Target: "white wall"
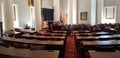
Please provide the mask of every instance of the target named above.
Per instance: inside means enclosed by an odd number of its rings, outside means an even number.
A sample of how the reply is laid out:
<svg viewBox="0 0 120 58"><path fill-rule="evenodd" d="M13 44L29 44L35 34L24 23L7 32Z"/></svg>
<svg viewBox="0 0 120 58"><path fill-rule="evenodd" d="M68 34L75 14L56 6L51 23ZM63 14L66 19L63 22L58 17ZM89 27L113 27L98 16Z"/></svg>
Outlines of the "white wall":
<svg viewBox="0 0 120 58"><path fill-rule="evenodd" d="M96 5L96 0L95 0L95 4L92 4L93 2L91 2L92 0L76 0L76 1L73 0L62 0L61 2L63 3L60 3L60 4L63 4L61 5L62 7L61 7L62 8L61 10L63 10L61 11L62 14L67 13L69 14L68 16L70 17L68 18L69 24L75 24L78 23L78 24L92 24L92 23L95 24L96 23L96 17L91 17L94 14L94 16L96 15L96 11L92 11L93 9L91 8L91 6L94 7L94 10L96 10L96 6L93 6ZM80 20L80 12L88 12L88 17L87 17L87 20ZM93 23L91 19L94 18L94 22ZM73 15L77 13L77 16ZM77 17L76 19L75 17ZM91 12L92 11L92 13ZM75 13L75 12L77 12ZM74 3L75 2L75 3ZM94 12L94 13L93 12ZM91 15L92 14L92 15ZM76 22L77 21L77 22Z"/></svg>
<svg viewBox="0 0 120 58"><path fill-rule="evenodd" d="M117 8L116 13L116 20L117 18L116 22L119 23L120 23L120 0L116 0L117 7L116 10Z"/></svg>
<svg viewBox="0 0 120 58"><path fill-rule="evenodd" d="M90 12L91 6L91 2L90 1L92 0L79 0L78 3L78 24L90 24ZM80 12L88 12L88 15L87 20L80 20Z"/></svg>
<svg viewBox="0 0 120 58"><path fill-rule="evenodd" d="M42 8L48 8L53 9L53 1L55 0L42 0Z"/></svg>
<svg viewBox="0 0 120 58"><path fill-rule="evenodd" d="M18 6L18 10L19 22L20 27L24 27L25 25L26 24L32 25L30 24L32 24L30 18L30 7L28 5L28 0L18 0L20 1L16 0L13 0L13 4L17 4Z"/></svg>
<svg viewBox="0 0 120 58"><path fill-rule="evenodd" d="M81 24L90 24L91 22L91 16L90 18L91 14L90 16L91 12L91 0L78 0L78 10L77 8L78 12L77 10L78 16L77 15L78 19L78 23ZM16 0L13 0L13 3L18 4L18 9L19 13L18 11L19 19L20 19L19 22L21 27L22 27L27 23L25 22L30 23L31 23L30 18L30 12L27 0L18 0L20 1ZM120 15L119 17L120 11L118 11L120 8L120 6L118 6L120 1L120 0L105 0L104 3L105 5L103 6L110 6L117 5L117 15L116 19L117 17L117 22L120 22ZM64 13L68 13L68 0L61 0L59 1L63 3L59 3L62 4L60 6L60 10L59 10L61 13L59 15L62 13L63 16ZM43 0L42 3L43 1L42 7L45 8L53 8L53 4L54 0ZM88 19L86 20L80 20L80 12L88 12ZM101 17L100 19L98 15L97 18L97 23L100 23L101 21ZM98 10L97 13L99 13ZM58 16L57 18L59 18Z"/></svg>
<svg viewBox="0 0 120 58"><path fill-rule="evenodd" d="M116 1L118 0L104 0L104 6L111 6L116 5Z"/></svg>
<svg viewBox="0 0 120 58"><path fill-rule="evenodd" d="M19 19L18 17L19 21L20 27L24 27L25 25L26 24L30 24L28 25L32 26L32 22L30 18L30 7L28 5L28 0L18 0L20 1L17 0L13 0L13 4L17 4L18 6L18 13ZM42 8L48 8L53 9L53 0L42 0ZM46 27L47 25L44 26ZM44 23L46 24L46 22Z"/></svg>

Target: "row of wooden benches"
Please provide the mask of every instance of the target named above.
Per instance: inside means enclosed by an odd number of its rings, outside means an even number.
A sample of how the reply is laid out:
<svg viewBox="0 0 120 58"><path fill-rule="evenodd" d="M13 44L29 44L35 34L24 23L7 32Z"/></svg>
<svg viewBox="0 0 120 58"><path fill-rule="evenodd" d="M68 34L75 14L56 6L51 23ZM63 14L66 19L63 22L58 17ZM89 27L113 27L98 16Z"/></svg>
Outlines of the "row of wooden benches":
<svg viewBox="0 0 120 58"><path fill-rule="evenodd" d="M76 32L76 36L75 39L76 37L77 47L78 49L77 50L79 55L81 55L81 58L90 58L94 57L92 58L97 57L101 57L98 55L97 54L98 51L103 52L104 55L101 56L104 58L109 56L107 55L106 57L106 54L109 54L110 57L112 55L108 53L111 53L111 51L115 53L117 53L114 51L118 50L119 52L120 48L120 34L119 33L115 34L117 33L113 34L115 33L105 32L94 32L82 31L84 32L78 31L74 31ZM88 51L92 51L91 50L96 52L96 55L90 54L93 53ZM104 52L110 52L105 54L104 53ZM120 56L119 54L118 52L118 56ZM115 55L116 57L116 54Z"/></svg>

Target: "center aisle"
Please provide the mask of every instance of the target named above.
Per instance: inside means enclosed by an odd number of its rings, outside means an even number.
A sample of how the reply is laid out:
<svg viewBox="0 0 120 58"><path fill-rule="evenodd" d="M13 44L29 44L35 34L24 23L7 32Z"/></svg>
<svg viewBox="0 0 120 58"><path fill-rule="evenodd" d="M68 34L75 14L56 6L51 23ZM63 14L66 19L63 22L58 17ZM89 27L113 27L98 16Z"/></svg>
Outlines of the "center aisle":
<svg viewBox="0 0 120 58"><path fill-rule="evenodd" d="M71 32L71 34L67 36L66 43L65 54L64 58L78 58L77 54L77 50L75 41L74 32Z"/></svg>

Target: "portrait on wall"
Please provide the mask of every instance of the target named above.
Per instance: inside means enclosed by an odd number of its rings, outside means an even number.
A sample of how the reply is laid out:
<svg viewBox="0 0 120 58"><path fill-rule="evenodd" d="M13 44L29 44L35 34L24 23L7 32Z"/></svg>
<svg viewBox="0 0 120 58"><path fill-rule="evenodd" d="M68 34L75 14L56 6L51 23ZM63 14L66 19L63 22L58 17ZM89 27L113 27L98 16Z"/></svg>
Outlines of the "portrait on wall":
<svg viewBox="0 0 120 58"><path fill-rule="evenodd" d="M87 20L87 12L80 12L80 19L83 20Z"/></svg>

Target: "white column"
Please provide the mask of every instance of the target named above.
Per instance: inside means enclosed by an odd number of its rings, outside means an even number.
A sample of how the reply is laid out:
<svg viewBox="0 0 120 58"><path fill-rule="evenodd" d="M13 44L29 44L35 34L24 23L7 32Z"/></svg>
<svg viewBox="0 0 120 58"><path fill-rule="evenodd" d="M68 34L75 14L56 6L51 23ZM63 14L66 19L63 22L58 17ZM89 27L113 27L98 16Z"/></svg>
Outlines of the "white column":
<svg viewBox="0 0 120 58"><path fill-rule="evenodd" d="M73 16L72 19L72 24L77 24L77 0L71 0L73 1L73 5L72 8L73 6L72 10L73 8L72 13L73 11L72 16Z"/></svg>
<svg viewBox="0 0 120 58"><path fill-rule="evenodd" d="M77 0L68 0L68 20L69 24L76 24L77 22Z"/></svg>
<svg viewBox="0 0 120 58"><path fill-rule="evenodd" d="M42 24L41 15L41 0L34 0L35 2L35 23L36 21L35 26L35 30L37 31L42 29L42 25L41 22Z"/></svg>
<svg viewBox="0 0 120 58"><path fill-rule="evenodd" d="M0 0L0 22L2 22L2 17L1 6L2 0Z"/></svg>
<svg viewBox="0 0 120 58"><path fill-rule="evenodd" d="M54 21L60 21L60 0L54 0Z"/></svg>
<svg viewBox="0 0 120 58"><path fill-rule="evenodd" d="M13 22L14 22L13 18L12 7L12 0L3 0L4 4L4 18L5 22L4 20L5 24L5 31L9 30L14 28Z"/></svg>
<svg viewBox="0 0 120 58"><path fill-rule="evenodd" d="M2 22L2 16L1 7L1 3L0 5L0 22Z"/></svg>
<svg viewBox="0 0 120 58"><path fill-rule="evenodd" d="M104 0L97 0L97 24L100 24L103 20L103 16L104 4Z"/></svg>
<svg viewBox="0 0 120 58"><path fill-rule="evenodd" d="M91 25L95 25L96 23L96 9L97 11L96 7L97 3L96 5L96 0L91 0L91 17L90 15L91 19L90 18L91 22Z"/></svg>
<svg viewBox="0 0 120 58"><path fill-rule="evenodd" d="M73 17L72 19L73 15L72 17L73 12L72 9L73 11L72 7L73 5L73 1L72 0L68 0L68 24L72 24L72 21Z"/></svg>

